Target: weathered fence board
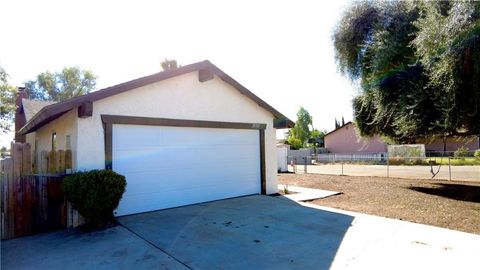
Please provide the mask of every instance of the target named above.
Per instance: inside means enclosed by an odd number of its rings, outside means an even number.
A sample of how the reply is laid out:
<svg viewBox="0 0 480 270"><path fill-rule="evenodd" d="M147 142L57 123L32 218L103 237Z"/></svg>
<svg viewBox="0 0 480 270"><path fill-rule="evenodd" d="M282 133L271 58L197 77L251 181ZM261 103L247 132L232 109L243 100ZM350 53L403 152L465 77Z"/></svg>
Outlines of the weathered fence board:
<svg viewBox="0 0 480 270"><path fill-rule="evenodd" d="M0 161L1 199L1 239L6 239L64 228L68 226L79 225L83 221L71 206L67 212L67 204L62 189L63 176L67 168L71 169L72 157L71 151L52 151L48 153L43 150L37 164L32 164L31 149L29 144L19 143L11 143L11 157ZM37 170L38 174L32 174L32 170ZM38 161L34 157L33 162Z"/></svg>

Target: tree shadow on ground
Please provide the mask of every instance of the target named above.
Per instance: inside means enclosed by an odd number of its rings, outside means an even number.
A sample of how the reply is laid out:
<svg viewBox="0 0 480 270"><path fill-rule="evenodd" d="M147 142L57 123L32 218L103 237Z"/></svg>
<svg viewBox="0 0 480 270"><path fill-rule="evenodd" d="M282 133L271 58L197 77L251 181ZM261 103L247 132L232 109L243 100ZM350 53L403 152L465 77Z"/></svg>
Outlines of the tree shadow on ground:
<svg viewBox="0 0 480 270"><path fill-rule="evenodd" d="M427 194L439 196L461 201L473 202L480 203L480 186L469 185L455 184L450 184L440 183L435 185L435 187L420 187L412 186L408 189Z"/></svg>

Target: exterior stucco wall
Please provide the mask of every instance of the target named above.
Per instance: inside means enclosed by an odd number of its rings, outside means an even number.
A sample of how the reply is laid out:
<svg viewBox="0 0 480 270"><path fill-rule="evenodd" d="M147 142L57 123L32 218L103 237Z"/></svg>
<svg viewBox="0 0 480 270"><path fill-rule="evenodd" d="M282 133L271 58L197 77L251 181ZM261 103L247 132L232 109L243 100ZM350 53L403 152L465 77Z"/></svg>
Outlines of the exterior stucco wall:
<svg viewBox="0 0 480 270"><path fill-rule="evenodd" d="M325 147L332 153L371 153L386 152L387 148L386 144L377 136L370 138L362 138L357 134L353 124L347 124L334 132L329 134L324 138L325 142Z"/></svg>
<svg viewBox="0 0 480 270"><path fill-rule="evenodd" d="M74 170L77 169L76 163L77 143L77 110L75 109L68 112L61 116L57 119L42 127L35 132L27 135L28 140L31 140L32 151L34 151L35 145L35 140L36 138L37 142L38 148L36 152L39 160L41 151L47 151L47 152L52 150L52 133L56 132L57 150L66 150L66 139L67 135L70 135L70 142L72 153L72 165ZM30 134L34 134L35 138L32 138L32 136L29 137ZM33 154L32 157L33 160Z"/></svg>
<svg viewBox="0 0 480 270"><path fill-rule="evenodd" d="M451 138L447 138L446 145L446 151L455 151L459 148L463 146L464 146L470 150L468 151L473 151L479 149L479 138L477 137L463 138L455 138L449 137ZM425 144L426 151L442 151L444 150L444 146L443 139L439 138L438 138L434 140Z"/></svg>
<svg viewBox="0 0 480 270"><path fill-rule="evenodd" d="M100 100L93 103L93 116L86 118L78 118L78 138L77 169L92 169L105 167L104 140L104 133L101 118L102 114L137 116L163 118L216 121L262 123L267 125L265 132L265 153L267 193L277 193L277 164L276 141L276 131L273 127L273 115L217 77L205 82L198 82L198 72L193 72L142 87Z"/></svg>

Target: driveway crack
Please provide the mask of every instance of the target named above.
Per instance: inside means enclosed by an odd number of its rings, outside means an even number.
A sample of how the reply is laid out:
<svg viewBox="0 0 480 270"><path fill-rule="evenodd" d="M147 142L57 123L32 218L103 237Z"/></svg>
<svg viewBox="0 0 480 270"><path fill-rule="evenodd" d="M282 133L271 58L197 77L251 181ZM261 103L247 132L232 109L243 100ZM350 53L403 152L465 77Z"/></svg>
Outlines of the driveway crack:
<svg viewBox="0 0 480 270"><path fill-rule="evenodd" d="M171 254L154 243L143 237L129 228L125 226L119 222L118 224L125 229L133 234L139 238L143 240L154 247L166 254L170 257L172 258L176 261L189 269L193 270L194 269L179 259L177 258L172 254Z"/></svg>

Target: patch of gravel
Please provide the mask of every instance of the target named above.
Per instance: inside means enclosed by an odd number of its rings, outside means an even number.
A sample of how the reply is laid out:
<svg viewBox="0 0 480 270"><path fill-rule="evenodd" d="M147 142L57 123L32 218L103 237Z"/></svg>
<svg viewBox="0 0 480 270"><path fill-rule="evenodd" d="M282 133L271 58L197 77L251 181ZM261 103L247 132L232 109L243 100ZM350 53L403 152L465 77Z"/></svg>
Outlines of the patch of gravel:
<svg viewBox="0 0 480 270"><path fill-rule="evenodd" d="M436 180L420 180L374 177L341 176L314 174L279 174L279 184L285 184L302 187L323 189L342 192L343 194L313 201L311 203L329 207L381 216L436 226L473 233L480 234L480 182L464 182Z"/></svg>

